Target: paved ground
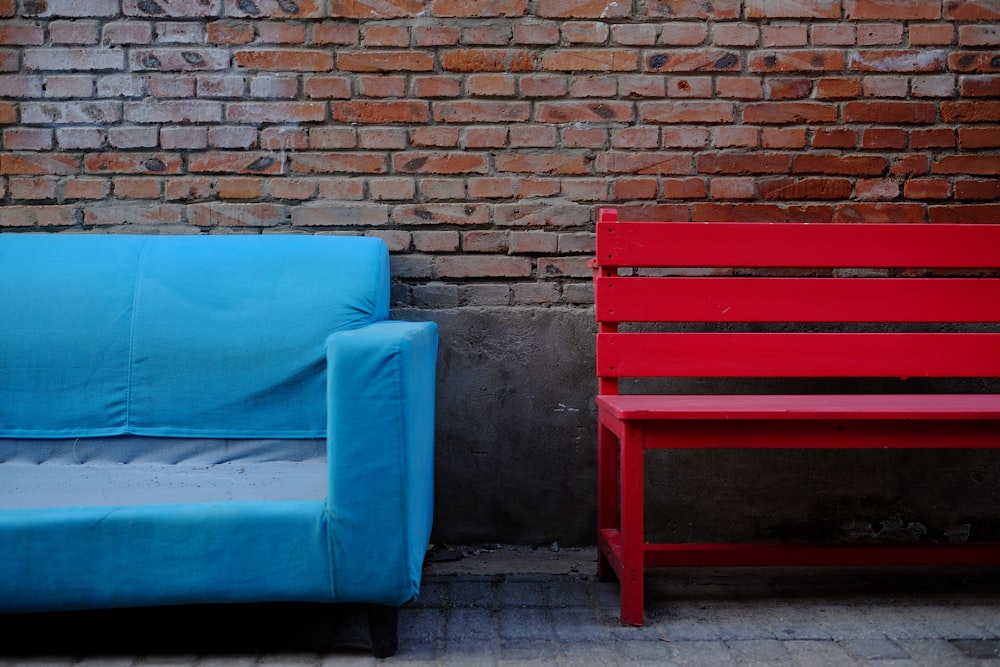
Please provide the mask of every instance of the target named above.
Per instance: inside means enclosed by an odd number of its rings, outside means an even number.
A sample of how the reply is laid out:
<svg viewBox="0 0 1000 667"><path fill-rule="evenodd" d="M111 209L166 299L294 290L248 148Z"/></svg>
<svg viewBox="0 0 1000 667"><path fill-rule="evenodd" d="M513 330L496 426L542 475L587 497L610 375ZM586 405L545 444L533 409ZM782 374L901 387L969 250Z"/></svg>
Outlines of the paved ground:
<svg viewBox="0 0 1000 667"><path fill-rule="evenodd" d="M658 571L651 575L647 591L647 626L640 629L619 626L617 584L597 582L593 576L594 551L497 547L440 551L427 570L420 600L400 610L400 652L386 664L463 666L498 665L793 665L810 666L871 665L875 667L1000 665L1000 570L762 570ZM173 616L119 616L92 623L78 619L31 628L0 623L0 667L14 666L251 667L374 665L380 663L364 651L364 627L358 614L343 612L335 619L294 608L269 609L256 615L195 611ZM211 636L228 636L230 642L189 646L181 639L197 628ZM30 655L13 655L14 640L36 635ZM85 649L60 642L75 632L92 639ZM337 626L334 647L314 645L330 626Z"/></svg>

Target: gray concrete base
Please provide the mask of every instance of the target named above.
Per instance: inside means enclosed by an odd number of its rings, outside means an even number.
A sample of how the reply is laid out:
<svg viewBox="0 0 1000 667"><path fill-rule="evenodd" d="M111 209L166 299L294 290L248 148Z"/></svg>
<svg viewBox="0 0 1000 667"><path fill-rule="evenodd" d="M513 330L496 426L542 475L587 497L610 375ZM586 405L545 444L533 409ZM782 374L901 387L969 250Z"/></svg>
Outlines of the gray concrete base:
<svg viewBox="0 0 1000 667"><path fill-rule="evenodd" d="M436 321L440 327L435 542L468 544L498 542L526 545L593 545L595 538L596 430L594 336L596 329L591 308L470 307L440 310L397 310L393 317ZM648 524L652 540L692 541L781 540L804 541L1000 540L1000 451L717 451L649 453ZM920 380L865 385L852 381L813 383L686 382L685 391L877 391L910 392L942 389ZM625 390L648 390L644 384L629 382ZM654 388L678 390L679 382Z"/></svg>

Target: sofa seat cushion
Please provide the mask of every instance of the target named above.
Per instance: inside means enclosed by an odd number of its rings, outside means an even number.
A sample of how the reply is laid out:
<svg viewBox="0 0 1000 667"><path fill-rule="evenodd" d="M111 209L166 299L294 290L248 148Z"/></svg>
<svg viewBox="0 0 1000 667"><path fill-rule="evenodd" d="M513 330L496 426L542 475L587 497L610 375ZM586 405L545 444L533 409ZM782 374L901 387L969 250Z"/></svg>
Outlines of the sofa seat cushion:
<svg viewBox="0 0 1000 667"><path fill-rule="evenodd" d="M0 439L0 509L53 508L75 506L119 506L252 500L256 501L321 500L326 497L328 484L325 440L250 440L121 437L48 440Z"/></svg>

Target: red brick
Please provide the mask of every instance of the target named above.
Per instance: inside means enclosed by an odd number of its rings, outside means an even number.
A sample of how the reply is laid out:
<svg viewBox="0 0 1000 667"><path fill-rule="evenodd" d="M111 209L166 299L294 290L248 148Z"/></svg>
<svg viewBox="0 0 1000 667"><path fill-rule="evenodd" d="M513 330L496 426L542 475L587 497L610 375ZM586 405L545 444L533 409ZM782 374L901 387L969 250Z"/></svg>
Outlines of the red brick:
<svg viewBox="0 0 1000 667"><path fill-rule="evenodd" d="M412 151L393 154L392 158L394 171L405 173L438 174L488 173L490 167L482 154L446 152L426 152Z"/></svg>
<svg viewBox="0 0 1000 667"><path fill-rule="evenodd" d="M795 158L793 173L802 174L816 173L834 175L873 176L885 173L888 167L888 162L884 157L878 156L823 155L805 154Z"/></svg>
<svg viewBox="0 0 1000 667"><path fill-rule="evenodd" d="M303 85L305 96L311 99L349 99L351 96L351 84L350 80L344 77L332 76L312 76L306 78Z"/></svg>
<svg viewBox="0 0 1000 667"><path fill-rule="evenodd" d="M367 48L374 47L407 47L410 43L410 32L408 27L402 26L371 25L363 27L363 46Z"/></svg>
<svg viewBox="0 0 1000 667"><path fill-rule="evenodd" d="M558 22L544 21L546 22L518 23L513 26L513 43L525 45L554 45L559 43L560 39L560 32Z"/></svg>
<svg viewBox="0 0 1000 667"><path fill-rule="evenodd" d="M518 82L519 88L522 96L531 98L536 97L561 97L566 95L567 91L567 82L565 77L560 75L542 75L532 76L531 75L521 77Z"/></svg>
<svg viewBox="0 0 1000 667"><path fill-rule="evenodd" d="M483 18L496 17L519 17L527 14L527 0L431 0L431 15L439 17Z"/></svg>
<svg viewBox="0 0 1000 667"><path fill-rule="evenodd" d="M555 174L574 175L586 174L590 172L590 160L586 153L575 151L564 151L554 152L516 151L501 153L495 156L494 161L498 172L507 173Z"/></svg>
<svg viewBox="0 0 1000 667"><path fill-rule="evenodd" d="M807 129L803 127L782 128L764 127L761 132L761 147L767 149L801 149L806 147L807 141Z"/></svg>
<svg viewBox="0 0 1000 667"><path fill-rule="evenodd" d="M336 102L331 105L331 115L334 120L339 122L373 124L400 123L427 123L430 118L430 110L427 102L411 100L402 100L398 101L360 101Z"/></svg>
<svg viewBox="0 0 1000 667"><path fill-rule="evenodd" d="M314 24L312 26L312 36L311 43L316 46L332 44L349 46L357 44L359 40L360 30L356 25L350 25L340 21L330 21Z"/></svg>
<svg viewBox="0 0 1000 667"><path fill-rule="evenodd" d="M678 125L679 126L667 127L662 128L662 146L665 148L682 148L693 149L705 147L709 144L710 138L710 133L708 128L702 127Z"/></svg>
<svg viewBox="0 0 1000 667"><path fill-rule="evenodd" d="M966 52L953 52L948 54L948 65L950 70L954 72L975 74L1000 72L1000 63L997 62L995 53L972 52Z"/></svg>
<svg viewBox="0 0 1000 667"><path fill-rule="evenodd" d="M463 131L464 136L463 147L468 149L471 148L493 148L506 146L508 141L509 129L506 127L480 127L470 127Z"/></svg>
<svg viewBox="0 0 1000 667"><path fill-rule="evenodd" d="M800 18L823 19L840 19L841 0L798 0L791 2L784 0L747 0L747 17L753 19Z"/></svg>
<svg viewBox="0 0 1000 667"><path fill-rule="evenodd" d="M942 102L941 107L941 117L944 122L951 123L967 123L1000 122L1000 102L974 101L961 101L957 102Z"/></svg>
<svg viewBox="0 0 1000 667"><path fill-rule="evenodd" d="M719 97L726 99L761 99L764 95L764 91L762 82L760 78L740 77L719 77L717 84L717 93Z"/></svg>
<svg viewBox="0 0 1000 667"><path fill-rule="evenodd" d="M467 183L468 193L469 197L476 199L480 198L489 199L507 199L513 197L516 193L516 188L518 179L509 177L490 177L486 178L470 178Z"/></svg>
<svg viewBox="0 0 1000 667"><path fill-rule="evenodd" d="M0 45L7 46L38 46L45 44L45 35L43 27L39 24L34 23L12 22L0 24Z"/></svg>
<svg viewBox="0 0 1000 667"><path fill-rule="evenodd" d="M692 158L690 154L677 152L636 152L610 151L599 154L595 161L595 169L598 174L661 175L683 175L691 173L692 167Z"/></svg>
<svg viewBox="0 0 1000 667"><path fill-rule="evenodd" d="M319 18L324 15L323 10L324 0L226 0L226 15L231 17L252 18L312 19Z"/></svg>
<svg viewBox="0 0 1000 667"><path fill-rule="evenodd" d="M259 178L243 177L238 178L219 178L216 185L216 192L219 199L228 200L234 199L241 200L259 199L261 197L263 181Z"/></svg>
<svg viewBox="0 0 1000 667"><path fill-rule="evenodd" d="M425 0L330 0L330 15L334 17L369 20L374 19L415 18L425 11Z"/></svg>
<svg viewBox="0 0 1000 667"><path fill-rule="evenodd" d="M216 21L207 24L207 39L209 43L228 45L240 45L247 44L253 41L254 37L254 30L253 25L245 22Z"/></svg>
<svg viewBox="0 0 1000 667"><path fill-rule="evenodd" d="M930 159L928 153L911 153L901 155L894 158L889 171L890 175L897 176L905 176L909 177L919 175L924 175L929 173L929 167Z"/></svg>
<svg viewBox="0 0 1000 667"><path fill-rule="evenodd" d="M457 127L429 126L414 128L411 132L411 142L414 147L441 147L446 148L458 146L458 141L459 131Z"/></svg>
<svg viewBox="0 0 1000 667"><path fill-rule="evenodd" d="M247 50L237 50L234 54L233 59L236 66L247 69L304 72L321 72L334 70L334 56L326 51L302 49L249 49Z"/></svg>
<svg viewBox="0 0 1000 667"><path fill-rule="evenodd" d="M691 219L699 221L713 222L717 221L722 222L729 221L768 222L781 221L785 219L784 209L780 205L767 203L697 203L691 206ZM674 219L685 219L676 215ZM633 219L630 215L629 219Z"/></svg>
<svg viewBox="0 0 1000 667"><path fill-rule="evenodd" d="M816 97L820 99L857 99L861 94L861 80L856 78L836 77L826 77L817 81L815 87Z"/></svg>
<svg viewBox="0 0 1000 667"><path fill-rule="evenodd" d="M63 197L68 200L96 200L106 198L110 193L110 185L109 181L105 179L87 178L73 178L66 180L63 184Z"/></svg>
<svg viewBox="0 0 1000 667"><path fill-rule="evenodd" d="M461 95L462 83L459 78L444 76L418 76L413 78L412 86L414 97L423 99L430 98L446 98L457 97Z"/></svg>
<svg viewBox="0 0 1000 667"><path fill-rule="evenodd" d="M535 109L535 120L539 122L558 124L574 122L611 122L628 123L633 121L635 114L633 104L628 102L602 101L581 102L537 102Z"/></svg>
<svg viewBox="0 0 1000 667"><path fill-rule="evenodd" d="M854 71L888 73L894 72L917 73L940 72L945 70L945 60L944 53L940 51L916 50L884 50L874 51L866 50L852 53L848 64L850 69Z"/></svg>
<svg viewBox="0 0 1000 667"><path fill-rule="evenodd" d="M55 154L11 153L8 146L8 152L0 154L0 175L49 175L76 175L79 171L81 161L80 157L75 155Z"/></svg>
<svg viewBox="0 0 1000 667"><path fill-rule="evenodd" d="M952 223L956 224L983 223L993 222L1000 218L1000 204L957 205L951 204L944 206L934 206L930 207L928 216L931 223Z"/></svg>
<svg viewBox="0 0 1000 667"><path fill-rule="evenodd" d="M7 227L64 227L76 224L76 209L72 206L45 206L31 205L27 206L7 205L0 208L0 228Z"/></svg>
<svg viewBox="0 0 1000 667"><path fill-rule="evenodd" d="M289 178L282 179L271 179L266 184L267 191L274 199L296 201L304 201L315 197L317 192L317 182L313 179Z"/></svg>
<svg viewBox="0 0 1000 667"><path fill-rule="evenodd" d="M598 98L602 97L607 98L616 97L618 89L618 76L586 75L579 75L570 77L570 97L581 98Z"/></svg>
<svg viewBox="0 0 1000 667"><path fill-rule="evenodd" d="M424 25L422 26L415 26L412 28L414 45L420 47L445 46L453 46L458 44L461 32L459 28L454 26Z"/></svg>
<svg viewBox="0 0 1000 667"><path fill-rule="evenodd" d="M0 17L5 18L13 17L15 15L16 7L16 0L0 0Z"/></svg>
<svg viewBox="0 0 1000 667"><path fill-rule="evenodd" d="M213 193L212 181L204 177L183 177L167 180L165 187L165 199L168 201L183 201L188 202L206 200L212 197Z"/></svg>
<svg viewBox="0 0 1000 667"><path fill-rule="evenodd" d="M424 52L409 52L392 51L388 52L342 52L337 54L337 68L343 71L367 72L431 71L434 69L434 60L431 54Z"/></svg>
<svg viewBox="0 0 1000 667"><path fill-rule="evenodd" d="M666 81L664 77L659 75L623 75L618 77L618 92L620 96L631 98L640 98L644 97L655 98L661 98L667 96Z"/></svg>
<svg viewBox="0 0 1000 667"><path fill-rule="evenodd" d="M376 174L386 173L388 169L388 157L383 153L339 152L326 151L321 153L293 153L289 155L289 173L353 173Z"/></svg>
<svg viewBox="0 0 1000 667"><path fill-rule="evenodd" d="M919 223L926 222L926 210L923 204L901 203L865 203L861 204L849 203L835 207L833 222L897 223Z"/></svg>
<svg viewBox="0 0 1000 667"><path fill-rule="evenodd" d="M646 12L648 17L659 17L671 19L699 19L734 20L739 18L742 7L742 0L719 0L709 3L698 0L646 0Z"/></svg>
<svg viewBox="0 0 1000 667"><path fill-rule="evenodd" d="M995 0L950 0L944 3L944 19L950 21L995 21L1000 20L1000 7Z"/></svg>
<svg viewBox="0 0 1000 667"><path fill-rule="evenodd" d="M927 124L933 123L937 118L937 110L933 103L901 102L886 102L850 102L844 105L843 114L844 121L848 123Z"/></svg>
<svg viewBox="0 0 1000 667"><path fill-rule="evenodd" d="M857 39L856 30L856 26L852 24L840 23L836 24L819 24L811 26L810 31L812 42L815 46L851 46L855 44Z"/></svg>
<svg viewBox="0 0 1000 667"><path fill-rule="evenodd" d="M951 195L951 182L943 179L914 179L904 182L903 192L905 199L920 199L924 200L933 199L948 199Z"/></svg>
<svg viewBox="0 0 1000 667"><path fill-rule="evenodd" d="M716 149L739 148L758 148L758 128L751 126L720 126L711 129L712 140L712 144Z"/></svg>
<svg viewBox="0 0 1000 667"><path fill-rule="evenodd" d="M156 154L117 152L115 153L90 153L84 156L84 168L89 173L108 173L141 174L159 176L179 174L183 172L184 165L180 156L175 154L161 153Z"/></svg>
<svg viewBox="0 0 1000 667"><path fill-rule="evenodd" d="M267 174L271 175L283 173L284 169L284 161L280 155L268 152L246 152L213 151L202 153L196 153L189 156L188 172L193 173L252 174Z"/></svg>
<svg viewBox="0 0 1000 667"><path fill-rule="evenodd" d="M364 150L404 150L407 145L407 131L403 128L367 127L358 129L358 148Z"/></svg>
<svg viewBox="0 0 1000 667"><path fill-rule="evenodd" d="M860 201L891 201L897 199L900 194L900 188L899 184L896 180L888 179L860 179L855 182L854 193L854 199Z"/></svg>
<svg viewBox="0 0 1000 667"><path fill-rule="evenodd" d="M474 74L467 77L466 90L468 96L481 97L513 97L516 93L516 80L512 75L502 74Z"/></svg>
<svg viewBox="0 0 1000 667"><path fill-rule="evenodd" d="M401 225L450 225L471 226L482 225L489 222L489 208L483 205L464 203L452 203L448 204L424 204L399 206L394 209L392 219L394 224Z"/></svg>
<svg viewBox="0 0 1000 667"><path fill-rule="evenodd" d="M565 127L560 129L560 134L564 147L569 148L595 148L602 149L607 146L608 136L608 130L600 128L578 127Z"/></svg>
<svg viewBox="0 0 1000 667"><path fill-rule="evenodd" d="M704 44L708 35L708 25L704 22L695 22L671 21L669 24L669 29L663 30L659 38L661 45L676 47L685 46L699 46Z"/></svg>
<svg viewBox="0 0 1000 667"><path fill-rule="evenodd" d="M1000 148L1000 126L987 126L985 127L960 127L958 130L958 144L961 148L965 149Z"/></svg>
<svg viewBox="0 0 1000 667"><path fill-rule="evenodd" d="M867 24L862 26L857 29L857 44L864 46L884 46L899 45L903 43L904 33L904 25L895 23L887 23Z"/></svg>
<svg viewBox="0 0 1000 667"><path fill-rule="evenodd" d="M991 178L987 180L983 180L963 179L955 181L955 198L961 200L987 200L1000 199L1000 180Z"/></svg>
<svg viewBox="0 0 1000 667"><path fill-rule="evenodd" d="M696 162L697 173L719 175L785 174L791 171L791 158L788 154L776 153L749 154L741 153L712 152L698 155Z"/></svg>
<svg viewBox="0 0 1000 667"><path fill-rule="evenodd" d="M705 76L687 76L683 77L672 77L666 80L667 88L667 97L676 98L690 98L695 99L712 97L713 83L712 78Z"/></svg>
<svg viewBox="0 0 1000 667"><path fill-rule="evenodd" d="M47 151L53 148L53 130L49 128L37 128L15 127L6 129L2 132L3 146L8 150L39 151Z"/></svg>
<svg viewBox="0 0 1000 667"><path fill-rule="evenodd" d="M869 128L864 131L862 135L862 148L867 149L892 150L901 150L906 148L907 139L907 135L906 131L898 128Z"/></svg>
<svg viewBox="0 0 1000 667"><path fill-rule="evenodd" d="M115 177L113 180L113 188L114 196L118 199L146 199L151 200L160 198L161 188L161 180L157 178L144 177L140 176L138 177Z"/></svg>
<svg viewBox="0 0 1000 667"><path fill-rule="evenodd" d="M187 206L187 221L189 225L203 228L226 227L271 227L287 224L289 220L289 210L287 206L268 203L223 203L213 202L194 204Z"/></svg>
<svg viewBox="0 0 1000 667"><path fill-rule="evenodd" d="M765 79L765 97L772 100L793 99L804 99L810 97L813 83L812 80L804 78L783 77L776 79Z"/></svg>
<svg viewBox="0 0 1000 667"><path fill-rule="evenodd" d="M244 123L291 122L321 122L326 120L326 104L319 102L258 102L256 103L235 103L226 105L226 120L230 122Z"/></svg>
<svg viewBox="0 0 1000 667"><path fill-rule="evenodd" d="M463 49L448 51L441 54L441 61L442 67L445 71L466 72L515 72L530 71L534 68L531 54L527 50L477 48L475 49Z"/></svg>
<svg viewBox="0 0 1000 667"><path fill-rule="evenodd" d="M55 200L58 182L56 179L44 177L11 177L8 184L8 191L12 200L33 201Z"/></svg>
<svg viewBox="0 0 1000 667"><path fill-rule="evenodd" d="M433 116L435 121L449 123L486 123L509 122L525 122L529 120L531 107L530 102L482 101L470 102L462 101L432 102Z"/></svg>
<svg viewBox="0 0 1000 667"><path fill-rule="evenodd" d="M625 50L577 49L563 49L545 52L542 57L542 68L549 71L593 71L614 72L637 71L639 64L638 52Z"/></svg>
<svg viewBox="0 0 1000 667"><path fill-rule="evenodd" d="M644 60L646 71L657 72L714 72L739 71L741 67L741 58L738 52L716 49L696 49L648 53Z"/></svg>
<svg viewBox="0 0 1000 667"><path fill-rule="evenodd" d="M828 104L800 102L768 102L762 103L748 104L744 109L743 116L744 122L756 124L808 124L831 123L838 121L838 110L836 106Z"/></svg>
<svg viewBox="0 0 1000 667"><path fill-rule="evenodd" d="M645 102L638 105L639 117L643 122L660 123L732 123L735 119L735 106L729 102L686 102Z"/></svg>
<svg viewBox="0 0 1000 667"><path fill-rule="evenodd" d="M844 67L844 52L836 50L810 49L812 50L800 50L759 52L752 54L748 61L748 69L752 72L841 72Z"/></svg>
<svg viewBox="0 0 1000 667"><path fill-rule="evenodd" d="M122 7L124 16L143 18L163 18L167 17L182 18L207 17L219 16L221 12L222 0L123 0Z"/></svg>
<svg viewBox="0 0 1000 667"><path fill-rule="evenodd" d="M941 148L954 148L956 144L956 137L954 128L940 128L918 129L910 130L910 147L914 149Z"/></svg>
<svg viewBox="0 0 1000 667"><path fill-rule="evenodd" d="M536 14L544 18L583 18L604 19L627 18L631 15L632 7L632 0L567 0L538 0Z"/></svg>
<svg viewBox="0 0 1000 667"><path fill-rule="evenodd" d="M610 29L608 25L602 22L588 21L567 21L562 24L561 30L563 40L568 43L575 44L602 44L606 42L610 34Z"/></svg>
<svg viewBox="0 0 1000 667"><path fill-rule="evenodd" d="M852 187L850 179L844 178L789 178L785 179L762 181L759 186L760 198L767 201L796 200L842 200L851 198Z"/></svg>
<svg viewBox="0 0 1000 667"><path fill-rule="evenodd" d="M847 19L852 21L871 20L933 20L941 18L941 0L844 0L844 8Z"/></svg>
<svg viewBox="0 0 1000 667"><path fill-rule="evenodd" d="M932 24L911 24L908 29L909 39L909 43L911 47L923 46L948 46L952 44L955 27L951 24L941 23L936 23Z"/></svg>
<svg viewBox="0 0 1000 667"><path fill-rule="evenodd" d="M512 278L522 277L526 278L532 276L532 262L529 258L487 255L462 255L458 256L444 256L436 258L434 265L437 276L441 278L503 277Z"/></svg>
<svg viewBox="0 0 1000 667"><path fill-rule="evenodd" d="M934 162L931 167L931 172L935 174L960 174L994 176L1000 174L1000 155L951 155L942 157Z"/></svg>
<svg viewBox="0 0 1000 667"><path fill-rule="evenodd" d="M286 22L266 21L257 23L257 29L260 41L269 44L304 44L306 36L306 25Z"/></svg>
<svg viewBox="0 0 1000 667"><path fill-rule="evenodd" d="M829 148L852 149L858 145L858 134L856 130L849 128L836 127L838 128L822 128L816 129L811 144L813 148Z"/></svg>
<svg viewBox="0 0 1000 667"><path fill-rule="evenodd" d="M625 178L616 178L612 183L611 195L613 200L620 201L639 199L655 199L659 192L659 184L656 178Z"/></svg>

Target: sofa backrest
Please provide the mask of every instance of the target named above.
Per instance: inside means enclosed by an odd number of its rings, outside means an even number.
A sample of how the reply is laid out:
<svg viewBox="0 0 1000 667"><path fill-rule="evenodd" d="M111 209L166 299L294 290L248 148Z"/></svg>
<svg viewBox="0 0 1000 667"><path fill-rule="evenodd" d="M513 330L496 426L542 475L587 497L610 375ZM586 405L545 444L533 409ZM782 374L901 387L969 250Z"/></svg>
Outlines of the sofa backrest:
<svg viewBox="0 0 1000 667"><path fill-rule="evenodd" d="M326 428L325 338L332 332L360 327L387 318L389 297L388 252L382 240L362 237L277 235L269 236L112 236L53 234L0 234L0 437L79 437L118 434L213 437L322 437Z"/></svg>

